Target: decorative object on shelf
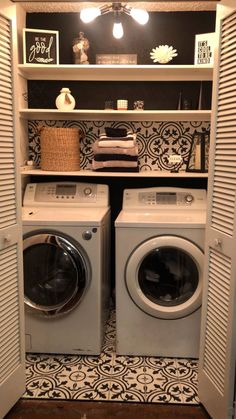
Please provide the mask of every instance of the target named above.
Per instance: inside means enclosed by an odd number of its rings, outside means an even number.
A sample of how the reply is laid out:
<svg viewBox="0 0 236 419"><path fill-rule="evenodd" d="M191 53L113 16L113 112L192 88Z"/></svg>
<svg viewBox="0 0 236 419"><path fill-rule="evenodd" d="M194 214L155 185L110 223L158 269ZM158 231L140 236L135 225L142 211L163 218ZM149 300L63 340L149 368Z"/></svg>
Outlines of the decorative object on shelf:
<svg viewBox="0 0 236 419"><path fill-rule="evenodd" d="M96 54L96 64L101 65L111 65L109 64L118 65L137 65L137 54Z"/></svg>
<svg viewBox="0 0 236 419"><path fill-rule="evenodd" d="M149 19L149 15L147 11L142 9L132 8L126 4L122 5L122 3L118 2L114 2L110 4L106 4L99 7L94 7L86 8L81 10L80 15L81 20L85 23L89 23L99 16L112 12L114 16L113 32L113 36L117 39L122 38L124 33L123 27L121 21L121 14L124 13L130 16L137 22L142 25L146 24Z"/></svg>
<svg viewBox="0 0 236 419"><path fill-rule="evenodd" d="M170 154L168 157L168 163L172 166L170 170L173 173L178 173L180 169L181 165L183 161L183 157L177 154Z"/></svg>
<svg viewBox="0 0 236 419"><path fill-rule="evenodd" d="M84 32L79 32L79 37L75 38L73 41L73 47L72 45L74 60L74 64L89 64L87 53L88 50L90 45L88 39L84 37Z"/></svg>
<svg viewBox="0 0 236 419"><path fill-rule="evenodd" d="M46 127L39 127L40 135L41 157L41 169L47 171L59 171L63 172L72 171L80 171L80 130L77 128L68 128Z"/></svg>
<svg viewBox="0 0 236 419"><path fill-rule="evenodd" d="M177 106L177 110L188 110L192 109L191 105L191 101L187 98L182 96L182 92L179 93L179 94Z"/></svg>
<svg viewBox="0 0 236 419"><path fill-rule="evenodd" d="M25 171L34 170L38 168L36 164L35 164L33 160L27 160L29 161L25 161L23 165L21 165L21 171Z"/></svg>
<svg viewBox="0 0 236 419"><path fill-rule="evenodd" d="M151 53L150 51L150 56L154 63L159 62L157 63L164 64L165 64L171 61L174 57L178 55L177 52L178 51L171 46L165 45L160 45L157 47L152 49Z"/></svg>
<svg viewBox="0 0 236 419"><path fill-rule="evenodd" d="M144 101L142 100L137 100L135 101L134 102L134 106L133 104L134 110L144 110Z"/></svg>
<svg viewBox="0 0 236 419"><path fill-rule="evenodd" d="M182 109L185 110L191 110L192 108L190 99L189 99L185 97L184 99L183 97L182 105Z"/></svg>
<svg viewBox="0 0 236 419"><path fill-rule="evenodd" d="M59 32L51 30L31 29L25 28L23 30L23 64L42 64L46 65L59 64Z"/></svg>
<svg viewBox="0 0 236 419"><path fill-rule="evenodd" d="M75 100L73 96L72 97L71 92L69 88L64 87L60 90L60 94L57 97L55 103L57 108L62 111L69 111L74 109L75 107Z"/></svg>
<svg viewBox="0 0 236 419"><path fill-rule="evenodd" d="M182 92L179 93L179 94L177 106L177 110L182 110L182 99L183 101L182 96Z"/></svg>
<svg viewBox="0 0 236 419"><path fill-rule="evenodd" d="M105 101L105 110L113 110L114 108L114 104L112 100L107 100L109 101Z"/></svg>
<svg viewBox="0 0 236 419"><path fill-rule="evenodd" d="M194 64L197 65L213 65L214 61L214 51L216 40L216 34L214 33L207 33L205 34L201 34L195 35L195 43L194 60Z"/></svg>
<svg viewBox="0 0 236 419"><path fill-rule="evenodd" d="M199 95L198 99L197 108L199 110L205 109L206 107L204 98L203 93L203 85L201 81L200 84Z"/></svg>
<svg viewBox="0 0 236 419"><path fill-rule="evenodd" d="M127 110L128 108L128 100L123 99L119 99L118 101L117 99L117 110Z"/></svg>
<svg viewBox="0 0 236 419"><path fill-rule="evenodd" d="M203 132L199 132L195 131L193 135L191 147L187 164L186 168L186 172L201 172L203 173L208 171L209 151L210 138L210 134L209 131Z"/></svg>

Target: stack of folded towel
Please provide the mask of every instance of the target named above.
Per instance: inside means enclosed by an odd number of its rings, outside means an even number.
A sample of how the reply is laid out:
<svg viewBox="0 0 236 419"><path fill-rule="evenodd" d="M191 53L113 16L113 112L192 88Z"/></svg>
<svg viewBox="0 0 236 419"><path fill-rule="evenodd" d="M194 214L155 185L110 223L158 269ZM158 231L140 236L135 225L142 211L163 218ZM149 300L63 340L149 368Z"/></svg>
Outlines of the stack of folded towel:
<svg viewBox="0 0 236 419"><path fill-rule="evenodd" d="M94 158L92 162L92 169L96 171L105 171L109 172L113 171L120 172L138 172L138 147L136 141L136 134L128 132L125 128L105 128L105 133L100 135L93 145Z"/></svg>

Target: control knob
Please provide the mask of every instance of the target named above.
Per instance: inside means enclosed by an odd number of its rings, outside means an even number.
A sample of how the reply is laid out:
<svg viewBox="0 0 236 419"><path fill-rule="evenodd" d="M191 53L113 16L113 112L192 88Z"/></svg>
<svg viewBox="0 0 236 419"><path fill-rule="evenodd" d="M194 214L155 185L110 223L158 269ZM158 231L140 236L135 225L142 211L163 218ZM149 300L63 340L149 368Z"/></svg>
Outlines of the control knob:
<svg viewBox="0 0 236 419"><path fill-rule="evenodd" d="M87 241L91 240L92 236L92 232L89 230L87 230L83 232L82 235L83 239Z"/></svg>
<svg viewBox="0 0 236 419"><path fill-rule="evenodd" d="M86 189L85 187L83 191L85 196L90 196L92 193L92 188L90 187L86 187Z"/></svg>
<svg viewBox="0 0 236 419"><path fill-rule="evenodd" d="M185 197L185 201L187 204L191 204L192 203L194 199L192 195L191 194L187 194Z"/></svg>

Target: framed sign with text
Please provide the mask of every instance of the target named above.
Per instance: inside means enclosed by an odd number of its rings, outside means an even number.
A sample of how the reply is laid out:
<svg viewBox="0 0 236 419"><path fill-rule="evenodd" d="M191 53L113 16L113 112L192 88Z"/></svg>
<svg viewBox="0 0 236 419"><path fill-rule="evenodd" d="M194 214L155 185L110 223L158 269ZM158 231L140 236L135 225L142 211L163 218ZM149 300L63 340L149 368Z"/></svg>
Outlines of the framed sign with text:
<svg viewBox="0 0 236 419"><path fill-rule="evenodd" d="M201 34L195 35L195 44L194 63L196 65L213 65L214 59L215 37L215 33L207 33L205 34Z"/></svg>
<svg viewBox="0 0 236 419"><path fill-rule="evenodd" d="M117 65L136 65L137 63L137 55L135 54L96 54L96 64L105 65L110 65L108 64Z"/></svg>
<svg viewBox="0 0 236 419"><path fill-rule="evenodd" d="M59 32L50 30L33 29L23 28L23 64L43 64L47 65L54 64L59 64Z"/></svg>

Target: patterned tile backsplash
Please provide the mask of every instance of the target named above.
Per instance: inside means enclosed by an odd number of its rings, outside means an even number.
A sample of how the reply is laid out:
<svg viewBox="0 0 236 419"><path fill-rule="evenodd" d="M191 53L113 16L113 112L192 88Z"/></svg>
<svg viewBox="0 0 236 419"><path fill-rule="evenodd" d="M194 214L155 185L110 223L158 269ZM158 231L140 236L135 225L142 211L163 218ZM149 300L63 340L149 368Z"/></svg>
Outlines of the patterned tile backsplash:
<svg viewBox="0 0 236 419"><path fill-rule="evenodd" d="M40 141L39 126L58 127L76 127L81 130L80 149L80 166L82 170L91 170L91 166L93 157L92 145L98 137L100 133L104 132L104 127L124 127L128 130L137 133L137 140L139 151L138 157L139 171L159 170L164 171L185 171L191 146L191 142L194 131L204 132L210 130L210 122L205 121L199 122L178 122L174 121L156 122L147 121L137 122L129 122L125 121L121 122L95 121L29 121L28 129L29 131L29 159L34 161L36 165L40 166ZM181 162L173 163L169 162L169 157L176 154L182 157Z"/></svg>

